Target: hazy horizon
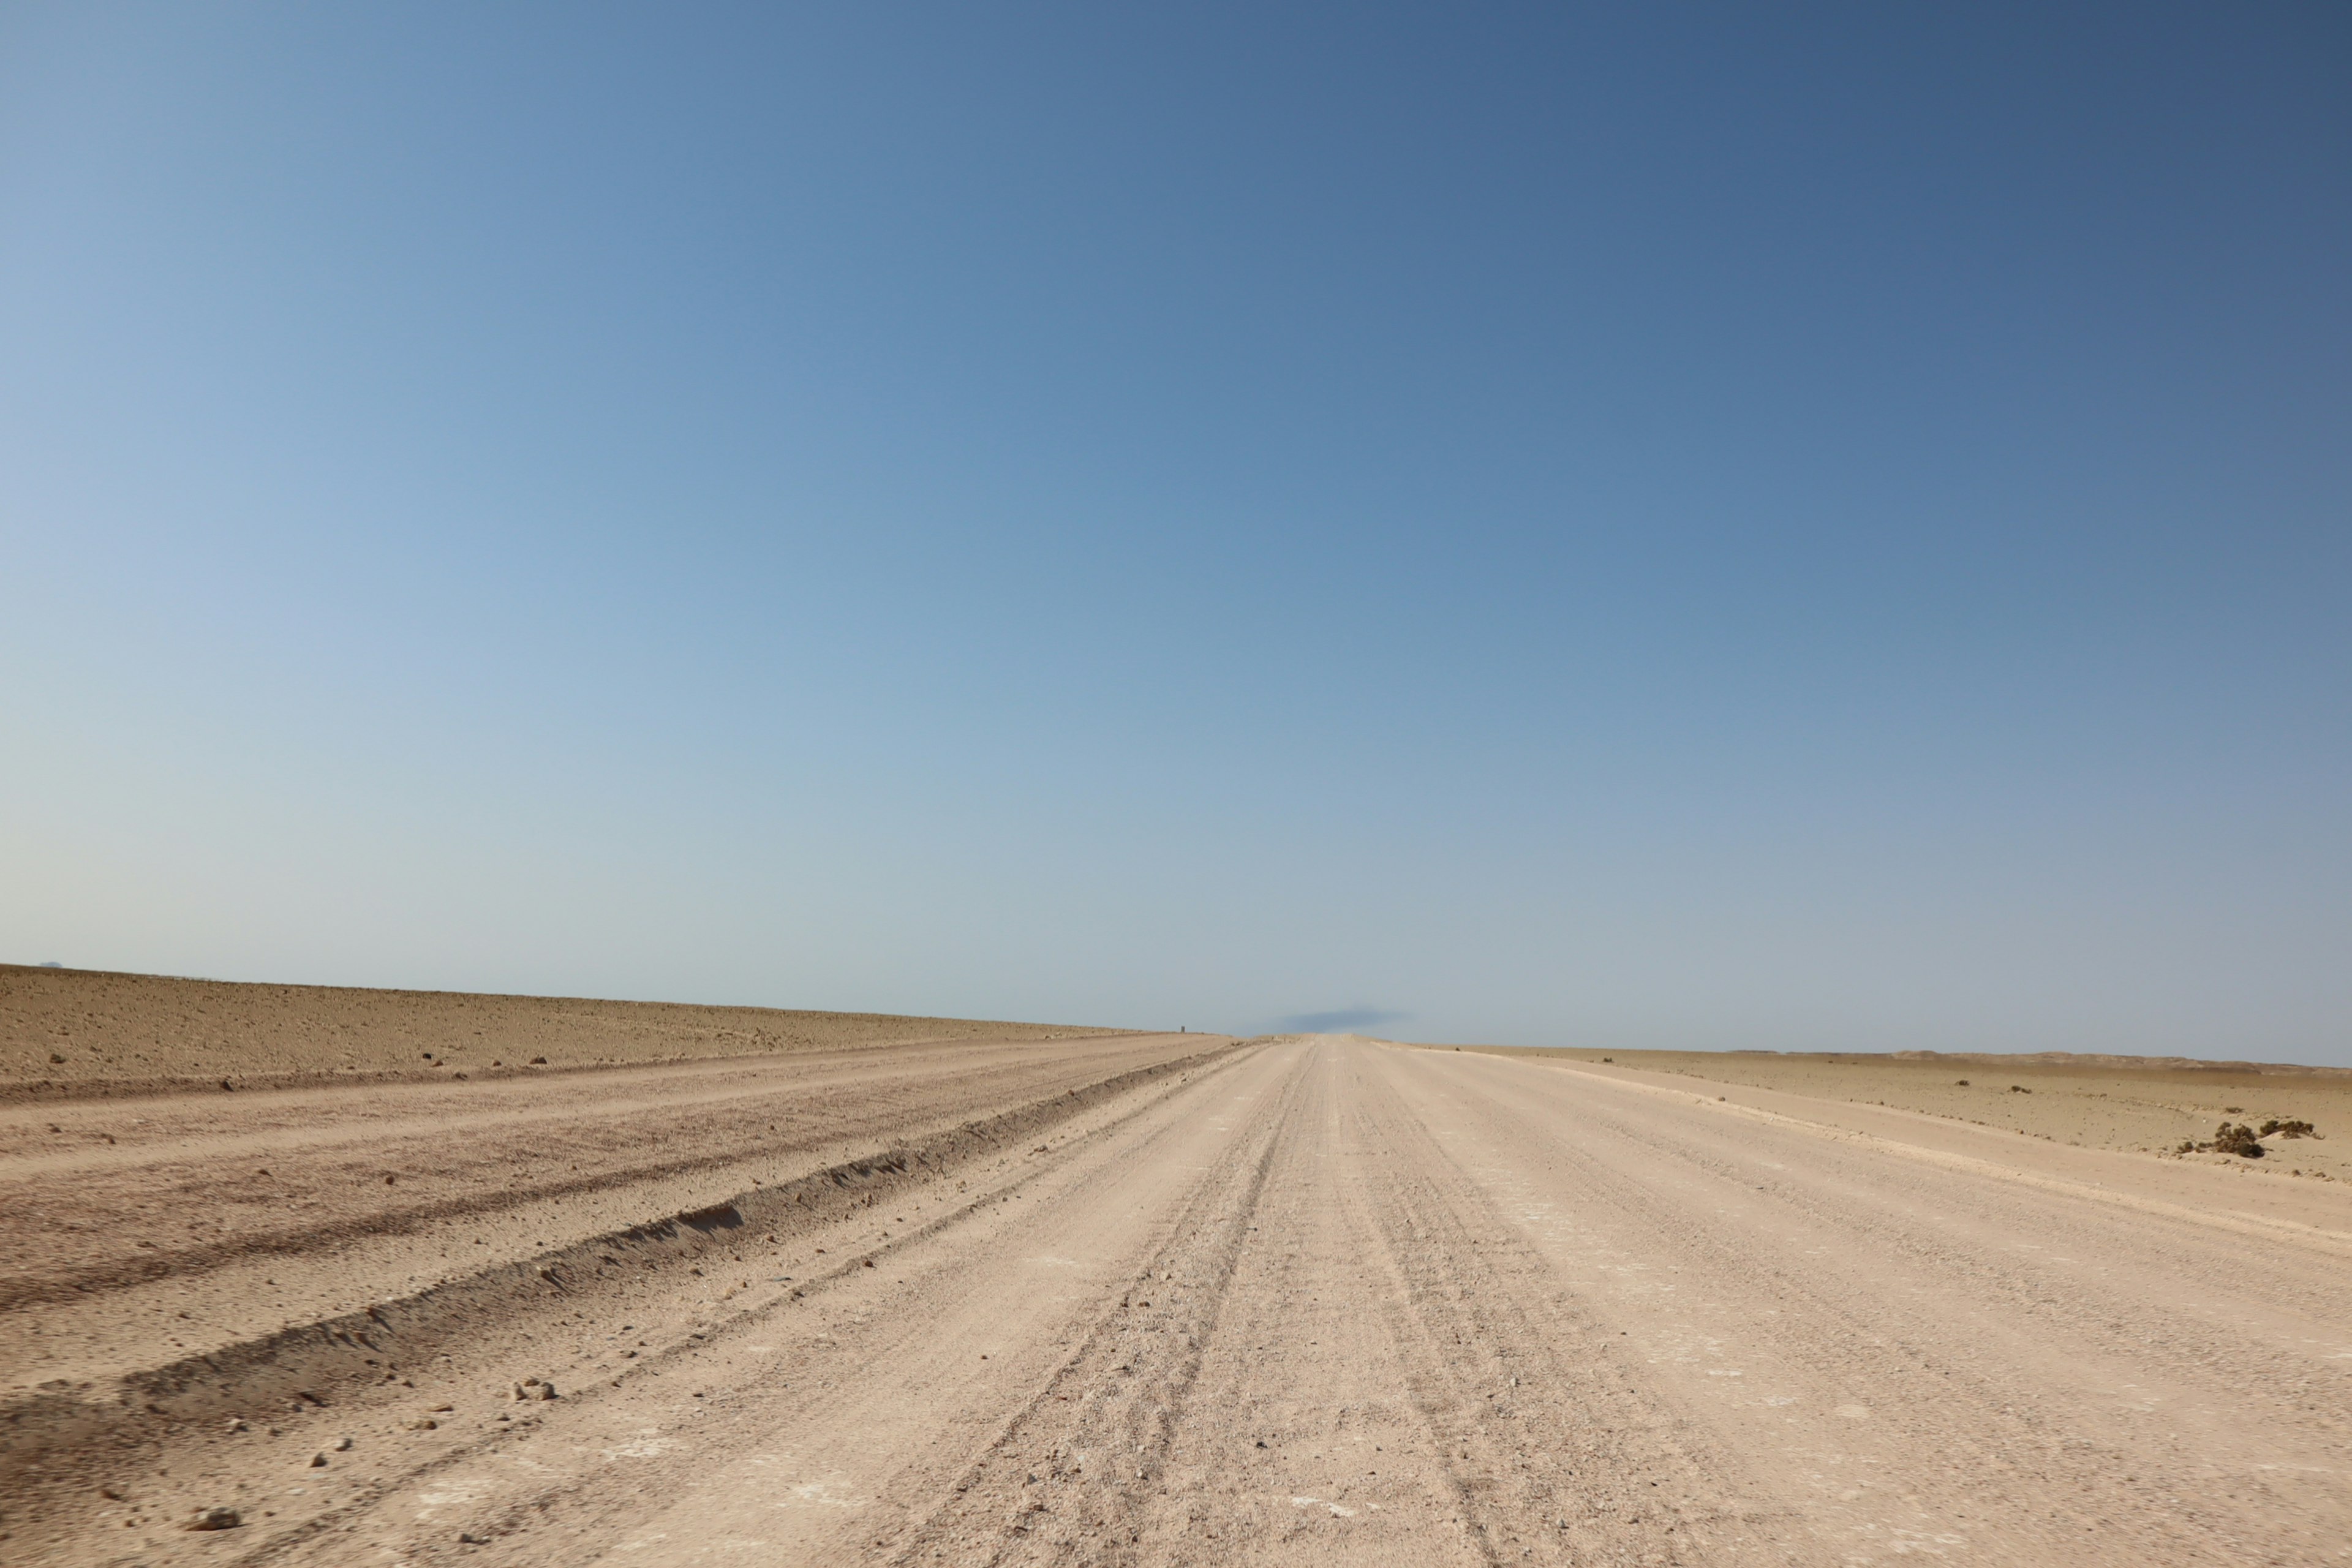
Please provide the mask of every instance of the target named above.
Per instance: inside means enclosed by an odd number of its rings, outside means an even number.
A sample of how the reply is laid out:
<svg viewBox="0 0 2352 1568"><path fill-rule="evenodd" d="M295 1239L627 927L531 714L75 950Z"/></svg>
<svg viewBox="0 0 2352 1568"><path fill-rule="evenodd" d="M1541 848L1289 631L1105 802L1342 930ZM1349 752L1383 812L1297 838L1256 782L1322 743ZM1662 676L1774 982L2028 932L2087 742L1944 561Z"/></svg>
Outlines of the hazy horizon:
<svg viewBox="0 0 2352 1568"><path fill-rule="evenodd" d="M230 7L21 5L0 20L0 948L13 962L240 979L1258 1031L1311 1019L1427 1041L1635 1048L2076 1051L2352 1066L2352 13L2326 6L1542 10L942 8Z"/></svg>

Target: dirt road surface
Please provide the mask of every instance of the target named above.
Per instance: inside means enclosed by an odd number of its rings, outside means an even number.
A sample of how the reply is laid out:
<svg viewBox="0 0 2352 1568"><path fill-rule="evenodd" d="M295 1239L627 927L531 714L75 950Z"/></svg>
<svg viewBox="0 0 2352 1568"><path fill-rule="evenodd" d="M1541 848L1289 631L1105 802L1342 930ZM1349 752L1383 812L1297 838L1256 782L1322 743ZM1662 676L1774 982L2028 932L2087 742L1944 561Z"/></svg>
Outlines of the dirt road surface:
<svg viewBox="0 0 2352 1568"><path fill-rule="evenodd" d="M0 1182L13 1251L0 1333L10 1379L5 1561L233 1564L1255 1563L2338 1563L2352 1557L2352 1201L2339 1184L2270 1182L1899 1113L1771 1102L1687 1080L1324 1037L1256 1042L1137 1036L583 1073L566 1088L416 1085L331 1104L293 1090L222 1100L8 1109ZM234 1510L232 1527L181 1529L199 1508Z"/></svg>

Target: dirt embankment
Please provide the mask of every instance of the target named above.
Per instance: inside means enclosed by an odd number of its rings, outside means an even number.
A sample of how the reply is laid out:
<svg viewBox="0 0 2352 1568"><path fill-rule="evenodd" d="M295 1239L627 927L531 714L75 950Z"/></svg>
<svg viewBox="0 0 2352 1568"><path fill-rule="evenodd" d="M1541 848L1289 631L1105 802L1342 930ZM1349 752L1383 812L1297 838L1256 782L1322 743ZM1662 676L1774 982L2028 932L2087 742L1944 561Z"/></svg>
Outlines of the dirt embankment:
<svg viewBox="0 0 2352 1568"><path fill-rule="evenodd" d="M1885 1107L2086 1148L2140 1152L2315 1179L2352 1180L2352 1069L2251 1063L2189 1063L2178 1058L2035 1055L1837 1054L1555 1049L1467 1046L1461 1050L1640 1073L1665 1074L1844 1104ZM2307 1122L2317 1136L2264 1137L2259 1162L2211 1152L2181 1155L2183 1142L2210 1142L2223 1122L2259 1130L2267 1122Z"/></svg>
<svg viewBox="0 0 2352 1568"><path fill-rule="evenodd" d="M917 1016L583 999L252 984L0 964L0 1099L137 1092L226 1080L237 1088L310 1081L415 1079L887 1046L912 1041L1043 1040L1129 1032L1094 1027Z"/></svg>

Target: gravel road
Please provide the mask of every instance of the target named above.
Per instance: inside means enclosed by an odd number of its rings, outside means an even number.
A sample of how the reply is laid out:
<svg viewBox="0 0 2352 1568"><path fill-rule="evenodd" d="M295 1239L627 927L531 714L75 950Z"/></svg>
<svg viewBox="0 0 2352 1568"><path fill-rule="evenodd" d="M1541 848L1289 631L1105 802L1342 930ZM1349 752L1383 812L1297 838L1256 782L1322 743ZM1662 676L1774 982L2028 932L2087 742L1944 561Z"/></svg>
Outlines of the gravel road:
<svg viewBox="0 0 2352 1568"><path fill-rule="evenodd" d="M0 1197L86 1179L86 1247L48 1207L0 1320L12 1365L54 1341L51 1372L14 1389L7 1562L383 1564L1116 1563L2332 1563L2352 1562L2352 1201L2335 1184L2266 1183L1969 1129L1716 1099L1714 1085L1336 1038L1120 1037L613 1072L399 1116L379 1100L380 1138L323 1101L252 1096L260 1125L177 1126L147 1153L75 1165L29 1134L0 1161ZM167 1268L138 1260L162 1232L144 1171L223 1226ZM266 1163L281 1180L344 1193L318 1216L224 1194ZM204 1300L210 1328L172 1316L174 1289ZM183 1531L201 1508L235 1510L235 1527ZM259 1279L301 1281L282 1302Z"/></svg>

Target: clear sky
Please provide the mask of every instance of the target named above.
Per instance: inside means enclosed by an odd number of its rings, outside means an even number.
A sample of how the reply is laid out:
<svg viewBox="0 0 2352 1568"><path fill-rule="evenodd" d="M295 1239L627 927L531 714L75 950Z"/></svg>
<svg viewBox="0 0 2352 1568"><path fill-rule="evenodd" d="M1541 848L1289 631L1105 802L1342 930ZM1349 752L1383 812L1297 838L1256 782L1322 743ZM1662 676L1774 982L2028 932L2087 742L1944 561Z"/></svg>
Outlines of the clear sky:
<svg viewBox="0 0 2352 1568"><path fill-rule="evenodd" d="M2352 14L2342 5L316 6L68 4L0 12L0 959L242 978L702 1000L1255 1031L1313 1016L1401 1037L1638 1047L2126 1050L2352 1063Z"/></svg>

